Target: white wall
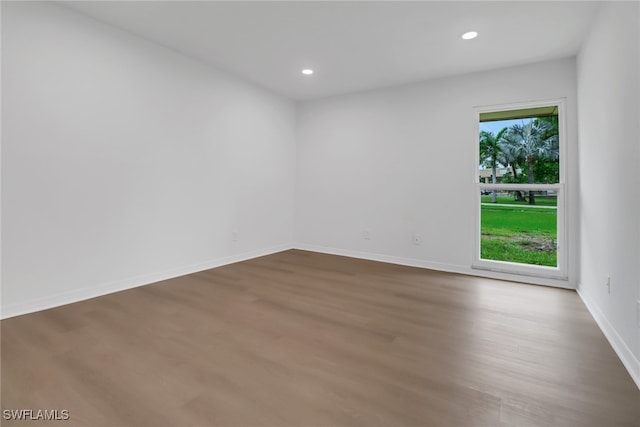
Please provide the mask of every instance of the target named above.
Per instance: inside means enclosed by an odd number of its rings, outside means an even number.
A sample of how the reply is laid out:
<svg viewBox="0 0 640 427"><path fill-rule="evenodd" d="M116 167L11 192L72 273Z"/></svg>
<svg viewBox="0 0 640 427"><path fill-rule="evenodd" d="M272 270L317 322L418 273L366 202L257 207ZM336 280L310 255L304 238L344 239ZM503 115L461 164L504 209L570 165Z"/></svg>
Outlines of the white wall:
<svg viewBox="0 0 640 427"><path fill-rule="evenodd" d="M640 330L637 326L635 300L640 299L640 175L640 69L639 65L640 49L640 9L638 3L615 3L605 2L600 9L592 30L579 55L577 65L579 106L580 212L581 234L581 280L577 289L640 387ZM606 290L607 275L611 277L611 294Z"/></svg>
<svg viewBox="0 0 640 427"><path fill-rule="evenodd" d="M575 217L577 170L575 60L570 59L429 81L423 83L301 103L298 109L296 212L296 241L299 247L469 273L473 255L474 226L477 116L473 107L566 97L569 172L568 177L569 217ZM577 278L577 244L569 245L569 287ZM578 231L576 221L570 221L569 242L576 242ZM423 241L418 247L411 242L413 233L421 234ZM371 240L363 239L363 229L370 230Z"/></svg>
<svg viewBox="0 0 640 427"><path fill-rule="evenodd" d="M3 105L2 148L2 313L6 317L145 283L284 248L292 245L295 115L294 103L252 86L180 54L54 4L2 2L2 101ZM239 240L232 243L232 230L239 230Z"/></svg>

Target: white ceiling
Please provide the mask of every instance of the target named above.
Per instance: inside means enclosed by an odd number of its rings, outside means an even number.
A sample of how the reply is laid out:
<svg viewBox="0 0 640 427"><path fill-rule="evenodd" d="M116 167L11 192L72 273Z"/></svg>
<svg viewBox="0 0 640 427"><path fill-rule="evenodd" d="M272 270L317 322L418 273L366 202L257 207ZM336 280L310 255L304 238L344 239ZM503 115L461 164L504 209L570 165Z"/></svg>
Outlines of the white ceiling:
<svg viewBox="0 0 640 427"><path fill-rule="evenodd" d="M67 6L199 59L292 99L302 100L413 82L433 78L547 60L575 55L588 31L597 6L594 2L551 2L529 1L494 2L474 1L465 2L449 1L378 2L360 1L240 2L200 1L90 1L86 2L64 2ZM461 33L471 30L479 32L479 37L469 41L461 40ZM306 67L314 69L314 76L303 76L300 71Z"/></svg>

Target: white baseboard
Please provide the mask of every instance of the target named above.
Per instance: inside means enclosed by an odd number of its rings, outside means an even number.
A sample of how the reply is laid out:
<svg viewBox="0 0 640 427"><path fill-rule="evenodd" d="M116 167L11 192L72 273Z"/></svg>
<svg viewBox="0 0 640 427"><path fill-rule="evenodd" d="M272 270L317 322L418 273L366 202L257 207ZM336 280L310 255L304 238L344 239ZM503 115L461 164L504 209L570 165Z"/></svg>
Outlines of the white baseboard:
<svg viewBox="0 0 640 427"><path fill-rule="evenodd" d="M537 285L550 286L568 289L576 289L569 281L540 277L518 275L487 270L475 269L468 267L458 265L434 262L419 259L407 258L375 253L363 252L337 248L320 246L305 244L296 244L295 249L342 256L414 267L461 274L479 277L511 281Z"/></svg>
<svg viewBox="0 0 640 427"><path fill-rule="evenodd" d="M66 292L59 293L3 307L0 314L0 320L39 311L96 297L145 285L205 270L283 251L294 248L309 251L389 263L455 273L506 280L519 281L527 283L566 287L562 284L552 283L545 279L539 279L488 271L476 270L455 265L374 253L363 252L304 244L285 244L276 246L176 268L156 273L141 275Z"/></svg>
<svg viewBox="0 0 640 427"><path fill-rule="evenodd" d="M583 293L578 286L577 292L580 297L607 339L615 352L629 373L638 388L640 389L640 360L636 357L605 316L595 302Z"/></svg>
<svg viewBox="0 0 640 427"><path fill-rule="evenodd" d="M527 283L566 287L555 283L549 284L547 279L539 279L485 271L479 271L455 265L387 255L304 244L284 244L272 247L230 256L151 274L137 276L122 280L105 283L100 285L57 294L21 303L3 307L0 318L4 319L43 310L145 285L234 263L293 249L336 255L441 271L507 280L522 281ZM580 297L640 390L640 361L628 347L595 303L577 288L577 292Z"/></svg>
<svg viewBox="0 0 640 427"><path fill-rule="evenodd" d="M406 258L389 255L375 253L356 251L345 249L305 244L296 244L294 248L300 250L342 256L359 259L382 262L399 265L429 269L454 273L467 274L466 270L456 265L432 262L418 259Z"/></svg>
<svg viewBox="0 0 640 427"><path fill-rule="evenodd" d="M160 281L198 272L279 252L290 249L294 246L290 244L285 244L272 247L216 259L155 273L136 276L121 280L100 284L96 286L87 287L67 292L60 293L8 306L2 308L1 319L5 319L81 301L112 293L146 285Z"/></svg>

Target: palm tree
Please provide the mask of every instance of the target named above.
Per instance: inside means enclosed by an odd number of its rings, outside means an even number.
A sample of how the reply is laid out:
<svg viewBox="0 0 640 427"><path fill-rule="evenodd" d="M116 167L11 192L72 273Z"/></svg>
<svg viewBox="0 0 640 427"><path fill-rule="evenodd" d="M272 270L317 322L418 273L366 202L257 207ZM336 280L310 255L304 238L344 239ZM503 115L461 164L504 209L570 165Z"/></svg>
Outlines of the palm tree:
<svg viewBox="0 0 640 427"><path fill-rule="evenodd" d="M521 155L515 148L515 146L508 143L505 135L502 140L500 144L501 154L502 161L504 165L511 168L512 180L514 182L518 182L518 170L519 166L523 164L525 160Z"/></svg>
<svg viewBox="0 0 640 427"><path fill-rule="evenodd" d="M534 162L536 158L557 159L559 155L559 142L557 129L551 121L536 119L521 125L516 124L510 127L502 139L501 148L503 152L508 153L514 159L519 159L527 164L528 171L528 184L534 184ZM529 191L529 205L535 204L535 200L533 191Z"/></svg>
<svg viewBox="0 0 640 427"><path fill-rule="evenodd" d="M489 131L480 131L480 157L482 165L486 167L491 167L492 173L492 182L494 185L497 181L497 166L502 157L502 151L500 146L503 136L507 132L507 128L504 128L495 135ZM497 196L494 189L492 192L492 203L497 203Z"/></svg>

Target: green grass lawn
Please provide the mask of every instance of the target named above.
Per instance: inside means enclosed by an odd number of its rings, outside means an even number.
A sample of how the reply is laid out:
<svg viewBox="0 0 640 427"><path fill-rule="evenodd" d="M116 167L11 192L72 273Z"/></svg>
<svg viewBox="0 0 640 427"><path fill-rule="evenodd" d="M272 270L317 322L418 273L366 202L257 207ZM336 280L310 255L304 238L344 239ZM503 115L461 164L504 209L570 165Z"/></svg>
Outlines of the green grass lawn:
<svg viewBox="0 0 640 427"><path fill-rule="evenodd" d="M535 196L535 206L557 206L557 198L552 196ZM513 195L497 195L497 204L504 204L528 205L528 201L516 201ZM492 203L492 195L481 195L481 203Z"/></svg>
<svg viewBox="0 0 640 427"><path fill-rule="evenodd" d="M485 204L481 205L481 258L485 259L557 267L557 209L541 208L514 205L510 206L495 206Z"/></svg>

